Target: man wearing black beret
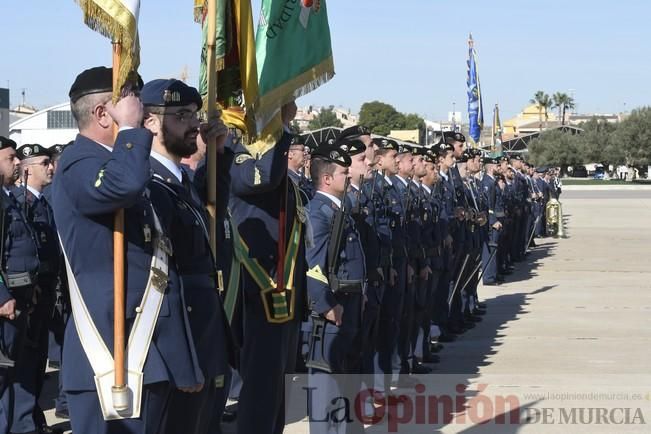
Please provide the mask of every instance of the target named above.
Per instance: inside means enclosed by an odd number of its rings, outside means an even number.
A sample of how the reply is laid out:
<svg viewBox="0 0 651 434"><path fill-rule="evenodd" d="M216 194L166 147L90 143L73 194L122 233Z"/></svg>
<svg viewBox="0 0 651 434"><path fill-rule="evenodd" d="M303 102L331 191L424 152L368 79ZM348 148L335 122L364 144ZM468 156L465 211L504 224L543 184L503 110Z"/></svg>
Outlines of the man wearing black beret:
<svg viewBox="0 0 651 434"><path fill-rule="evenodd" d="M124 90L119 101L112 103L112 72L110 68L99 67L86 70L77 77L70 90L71 110L80 130L74 144L62 154L52 190L54 214L68 266L68 278L73 315L67 326L64 349L63 387L67 394L72 430L78 433L130 432L139 434L158 433L164 420L171 387L195 388L204 383L204 377L196 362L194 343L186 329L188 313L183 305L179 279L167 237L146 193L151 177L150 156L152 133L142 127L143 108L136 86ZM130 398L125 402L114 402L113 386L114 378L112 353L107 349L113 347L114 266L113 257L113 233L115 212L124 209L125 258L127 386ZM114 124L120 131L114 139Z"/></svg>
<svg viewBox="0 0 651 434"><path fill-rule="evenodd" d="M32 225L38 241L39 268L38 279L39 291L38 302L30 316L29 335L35 346L27 346L24 351L31 355L25 359L32 371L31 379L35 387L20 387L15 389L16 402L32 402L27 414L33 415L35 426L42 432L50 432L51 428L47 427L43 411L37 404L45 378L45 371L48 354L48 332L56 298L56 289L62 270L60 266L60 251L58 237L51 206L44 194L45 188L51 184L54 171L50 151L39 144L25 144L17 149L17 154L21 162L21 177L24 185L13 190L17 201L25 212L28 222Z"/></svg>
<svg viewBox="0 0 651 434"><path fill-rule="evenodd" d="M318 354L311 354L307 364L310 368L310 386L317 386L311 397L311 410L310 432L346 431L346 419L340 422L342 426L336 426L330 417L322 417L330 413L330 401L337 396L349 396L348 393L359 391L359 386L349 380L339 381L328 378L328 374L359 374L359 349L356 344L360 331L364 296L365 268L364 255L359 236L351 217L344 212L339 241L332 238L338 231L333 226L346 201L346 183L352 158L342 150L339 143L324 143L313 152L311 171L317 192L309 204L308 210L314 236L313 246L307 248L306 253L308 267L307 278L307 288L314 322L324 327L323 341L318 341L324 357L317 359ZM339 243L339 250L330 255L331 243ZM322 365L326 365L330 369L324 370Z"/></svg>

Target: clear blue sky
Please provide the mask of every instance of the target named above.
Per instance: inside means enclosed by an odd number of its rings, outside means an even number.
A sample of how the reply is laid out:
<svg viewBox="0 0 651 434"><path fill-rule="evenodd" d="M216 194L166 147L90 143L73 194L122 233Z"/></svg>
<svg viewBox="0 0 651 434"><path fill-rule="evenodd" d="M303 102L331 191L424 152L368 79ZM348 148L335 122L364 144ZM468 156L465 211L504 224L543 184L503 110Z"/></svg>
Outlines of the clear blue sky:
<svg viewBox="0 0 651 434"><path fill-rule="evenodd" d="M298 101L299 105L338 105L356 110L365 101L378 100L392 104L400 111L417 113L429 119L445 119L455 101L457 109L466 112L465 82L468 32L473 32L479 57L479 71L488 122L494 103L500 103L503 120L519 112L537 90L573 92L580 112L617 112L651 103L651 25L651 3L643 0L549 0L545 1L519 0L399 0L328 0L336 74L332 81ZM2 38L0 45L0 87L10 86L13 106L20 103L20 90L26 88L28 102L42 108L66 100L69 87L76 74L87 67L110 63L110 48L106 40L83 25L80 10L73 0L1 0ZM187 65L192 83L196 85L200 48L200 28L192 21L192 0L142 0L140 22L142 61L140 71L145 80L176 75ZM260 0L253 0L256 21Z"/></svg>

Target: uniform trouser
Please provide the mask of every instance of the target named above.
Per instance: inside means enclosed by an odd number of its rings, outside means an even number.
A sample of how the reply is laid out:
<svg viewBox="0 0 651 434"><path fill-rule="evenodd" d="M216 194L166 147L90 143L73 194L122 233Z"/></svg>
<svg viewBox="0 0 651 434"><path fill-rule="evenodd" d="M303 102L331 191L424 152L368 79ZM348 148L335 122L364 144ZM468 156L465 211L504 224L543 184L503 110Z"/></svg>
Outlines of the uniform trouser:
<svg viewBox="0 0 651 434"><path fill-rule="evenodd" d="M374 373L374 359L377 348L379 327L380 323L380 312L381 308L384 282L374 282L369 284L367 291L367 301L363 313L360 334L361 332L362 353L361 358L361 372L369 379L370 385L367 381L367 386L372 386L372 380L370 379Z"/></svg>
<svg viewBox="0 0 651 434"><path fill-rule="evenodd" d="M346 330L338 328L331 323L327 323L324 338L324 355L334 375L317 369L310 368L308 381L311 394L309 399L310 407L310 434L341 434L364 433L364 428L352 413L350 419L342 417L342 412L332 413L337 406L332 406L333 400L342 397L348 397L352 405L361 387L360 377L358 373L359 365L359 353L354 347L359 340L358 330Z"/></svg>
<svg viewBox="0 0 651 434"><path fill-rule="evenodd" d="M398 344L399 329L404 297L406 282L407 257L394 257L393 266L397 273L395 284L392 286L387 283L382 300L380 312L379 338L378 341L378 367L381 373L388 375L392 375L393 370L392 361L393 356Z"/></svg>
<svg viewBox="0 0 651 434"><path fill-rule="evenodd" d="M487 243L482 243L478 246L475 246L470 253L470 258L462 279L459 290L465 285L465 287L462 292L462 295L464 299L463 310L464 315L472 312L471 300L473 304L477 297L477 289L479 281L479 277L482 252L482 247Z"/></svg>
<svg viewBox="0 0 651 434"><path fill-rule="evenodd" d="M483 269L482 279L484 283L495 282L497 277L497 266L499 258L498 257L499 247L499 243L501 232L495 229L491 229L488 234L488 243L484 243L482 249L482 271Z"/></svg>
<svg viewBox="0 0 651 434"><path fill-rule="evenodd" d="M170 396L166 423L163 433L170 434L184 433L191 434L221 434L221 419L228 396L230 382L227 377L219 384L215 384L215 378L207 379L202 390L196 393L187 393L177 389L171 391Z"/></svg>
<svg viewBox="0 0 651 434"><path fill-rule="evenodd" d="M526 221L526 214L522 213L519 215L515 215L513 219L513 230L509 245L511 260L516 261L521 261L523 252L522 248L523 242L524 225Z"/></svg>
<svg viewBox="0 0 651 434"><path fill-rule="evenodd" d="M297 312L293 321L280 324L272 324L267 321L261 298L256 285L254 292L250 288L244 290L243 326L242 345L240 363L240 373L243 383L240 393L238 408L237 434L281 434L285 424L285 375L294 372L297 343L301 322L302 312Z"/></svg>
<svg viewBox="0 0 651 434"><path fill-rule="evenodd" d="M67 400L62 385L62 379L63 365L62 361L63 343L65 328L70 313L65 311L60 314L57 312L50 322L50 326L48 346L48 354L47 356L50 362L55 362L59 364L58 387L58 394L55 400L55 410L58 412L67 412Z"/></svg>
<svg viewBox="0 0 651 434"><path fill-rule="evenodd" d="M508 266L511 265L511 260L510 256L511 252L511 241L513 233L514 227L511 219L505 220L501 223L503 223L503 228L500 234L498 244L497 262L498 268L498 273L502 273L505 272Z"/></svg>
<svg viewBox="0 0 651 434"><path fill-rule="evenodd" d="M23 350L23 345L24 335L27 323L27 315L22 313L14 320L0 319L0 346L4 355L15 362L15 367L0 367L0 434L5 434L9 433L15 417L15 395L13 385L19 375L23 375L22 363L24 358Z"/></svg>
<svg viewBox="0 0 651 434"><path fill-rule="evenodd" d="M463 305L461 292L463 283L463 275L468 272L468 269L472 267L471 251L467 245L459 245L459 251L455 257L454 266L454 272L451 277L452 284L450 288L453 292L449 310L449 321L450 325L459 325L463 322L462 313L462 309ZM466 257L468 258L466 262Z"/></svg>
<svg viewBox="0 0 651 434"><path fill-rule="evenodd" d="M434 324L438 326L441 332L444 333L448 331L449 321L448 322L449 312L448 298L452 276L449 260L450 252L448 248L445 254L444 267L441 271L438 281L434 290L434 302L432 320Z"/></svg>
<svg viewBox="0 0 651 434"><path fill-rule="evenodd" d="M141 416L136 419L128 419L104 421L96 391L66 391L67 395L71 425L73 433L102 434L159 434L165 424L171 387L168 381L144 385L141 407Z"/></svg>
<svg viewBox="0 0 651 434"><path fill-rule="evenodd" d="M398 340L398 354L403 367L407 367L412 354L411 337L416 324L415 321L415 301L417 288L419 284L418 269L415 260L409 260L408 263L414 271L414 275L411 282L406 282L405 287L403 306L400 318L400 330Z"/></svg>
<svg viewBox="0 0 651 434"><path fill-rule="evenodd" d="M413 350L415 354L422 350L423 357L430 354L429 348L430 338L430 330L432 322L435 300L435 292L440 274L439 270L434 270L427 280L418 279L419 285L416 298L414 321L416 326L413 329L411 342ZM422 348L418 348L419 343L422 338Z"/></svg>

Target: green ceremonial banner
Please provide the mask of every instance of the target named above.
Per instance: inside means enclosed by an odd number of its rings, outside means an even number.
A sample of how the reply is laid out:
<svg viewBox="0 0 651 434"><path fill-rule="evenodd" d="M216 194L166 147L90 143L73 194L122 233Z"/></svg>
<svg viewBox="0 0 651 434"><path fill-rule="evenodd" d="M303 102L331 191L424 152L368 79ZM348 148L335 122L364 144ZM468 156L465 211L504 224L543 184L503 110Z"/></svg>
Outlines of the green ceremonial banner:
<svg viewBox="0 0 651 434"><path fill-rule="evenodd" d="M217 1L216 16L216 44L215 49L216 61L215 65L218 72L224 68L224 62L227 50L228 40L228 29L230 13L230 1ZM207 8L203 1L195 1L195 21L199 22L202 26L202 46L199 79L199 94L205 99L208 93L207 82L208 78L207 63L207 46L208 42L207 37L208 25L208 21L206 16Z"/></svg>
<svg viewBox="0 0 651 434"><path fill-rule="evenodd" d="M262 9L256 35L256 54L259 89L258 94L259 98L255 108L257 120L268 119L281 105L308 93L334 77L334 67L326 4L326 0L262 0Z"/></svg>

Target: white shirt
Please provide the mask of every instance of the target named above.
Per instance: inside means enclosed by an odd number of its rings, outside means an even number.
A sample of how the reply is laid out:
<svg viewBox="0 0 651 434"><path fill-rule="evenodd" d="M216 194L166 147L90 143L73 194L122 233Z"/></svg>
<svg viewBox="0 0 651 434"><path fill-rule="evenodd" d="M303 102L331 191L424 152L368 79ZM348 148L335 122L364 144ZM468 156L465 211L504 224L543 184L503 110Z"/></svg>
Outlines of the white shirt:
<svg viewBox="0 0 651 434"><path fill-rule="evenodd" d="M318 190L317 193L319 193L325 196L333 201L337 206L337 207L341 208L341 200L335 196L332 195L328 193Z"/></svg>
<svg viewBox="0 0 651 434"><path fill-rule="evenodd" d="M5 186L1 187L3 188L3 190L8 197L10 194L10 192Z"/></svg>
<svg viewBox="0 0 651 434"><path fill-rule="evenodd" d="M442 178L446 181L448 181L448 175L444 173L441 170L439 173Z"/></svg>
<svg viewBox="0 0 651 434"><path fill-rule="evenodd" d="M180 166L171 160L153 150L151 152L151 156L162 164L176 177L179 182L182 182L182 176L183 174Z"/></svg>
<svg viewBox="0 0 651 434"><path fill-rule="evenodd" d="M41 195L41 192L39 192L32 187L28 185L25 187L37 198L35 199L40 199Z"/></svg>
<svg viewBox="0 0 651 434"><path fill-rule="evenodd" d="M99 142L96 142L111 153L113 151L113 147L111 147ZM126 130L133 129L133 127L124 126L119 129L119 132L125 131Z"/></svg>
<svg viewBox="0 0 651 434"><path fill-rule="evenodd" d="M391 180L388 176L385 175L384 177L387 182L391 187L393 184Z"/></svg>
<svg viewBox="0 0 651 434"><path fill-rule="evenodd" d="M427 193L427 194L431 194L431 190L427 185L423 184L422 185L422 186L425 190Z"/></svg>
<svg viewBox="0 0 651 434"><path fill-rule="evenodd" d="M399 175L396 175L397 178L403 183L405 187L409 185L408 184L406 180Z"/></svg>

